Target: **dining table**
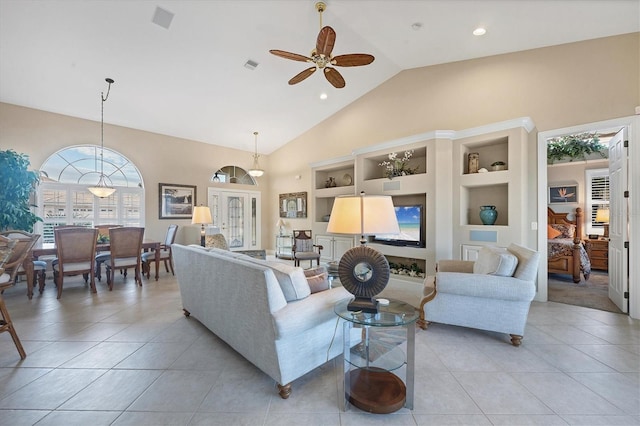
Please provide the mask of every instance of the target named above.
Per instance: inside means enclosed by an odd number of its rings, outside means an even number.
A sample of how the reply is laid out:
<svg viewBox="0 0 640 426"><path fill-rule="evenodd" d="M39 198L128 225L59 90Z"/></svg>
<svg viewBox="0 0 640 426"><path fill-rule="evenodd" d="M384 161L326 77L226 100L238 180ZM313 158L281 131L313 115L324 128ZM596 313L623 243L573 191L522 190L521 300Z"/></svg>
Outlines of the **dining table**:
<svg viewBox="0 0 640 426"><path fill-rule="evenodd" d="M38 260L40 256L46 256L57 255L57 251L55 243L45 243L38 241L31 250L31 256L26 256L23 266L27 280L27 294L29 299L31 299L33 295L34 273L33 260ZM145 251L154 250L155 254L155 280L159 280L160 251L162 242L148 239L144 239L142 243L142 249ZM96 244L96 252L110 251L110 242L101 242Z"/></svg>

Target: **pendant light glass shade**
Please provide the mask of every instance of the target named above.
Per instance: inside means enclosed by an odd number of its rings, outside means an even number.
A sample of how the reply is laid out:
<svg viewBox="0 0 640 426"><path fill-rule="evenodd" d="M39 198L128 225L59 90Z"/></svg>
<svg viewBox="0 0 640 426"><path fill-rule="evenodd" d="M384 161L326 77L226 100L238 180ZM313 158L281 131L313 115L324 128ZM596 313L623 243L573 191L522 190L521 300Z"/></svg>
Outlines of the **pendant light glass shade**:
<svg viewBox="0 0 640 426"><path fill-rule="evenodd" d="M263 175L264 174L264 170L260 168L259 162L258 160L259 156L257 152L257 140L258 132L254 132L255 142L255 152L253 156L254 159L253 163L252 168L248 170L248 174L251 176L255 177L259 177Z"/></svg>
<svg viewBox="0 0 640 426"><path fill-rule="evenodd" d="M104 173L104 124L104 103L108 98L111 84L115 81L109 77L104 80L108 83L108 88L106 96L101 91L101 140L100 163L100 177L96 186L89 187L88 190L94 195L100 198L104 198L113 194L117 190L107 184Z"/></svg>

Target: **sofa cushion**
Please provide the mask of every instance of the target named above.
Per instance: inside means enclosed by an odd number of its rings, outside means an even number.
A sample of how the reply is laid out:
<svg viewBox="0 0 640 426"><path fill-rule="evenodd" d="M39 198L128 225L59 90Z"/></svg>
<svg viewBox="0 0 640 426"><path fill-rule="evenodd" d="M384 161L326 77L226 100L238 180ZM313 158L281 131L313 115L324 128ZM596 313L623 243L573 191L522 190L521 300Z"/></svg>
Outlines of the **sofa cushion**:
<svg viewBox="0 0 640 426"><path fill-rule="evenodd" d="M311 294L310 287L307 281L302 268L289 265L275 261L264 261L252 258L254 262L259 262L267 266L272 269L279 283L286 300L289 302L306 298Z"/></svg>
<svg viewBox="0 0 640 426"><path fill-rule="evenodd" d="M319 267L311 269L303 270L309 286L311 294L312 294L329 289L329 285L327 268L324 265Z"/></svg>
<svg viewBox="0 0 640 426"><path fill-rule="evenodd" d="M487 274L510 277L514 274L518 263L518 259L516 256L505 249L497 247L484 247L479 251L478 258L474 264L473 273L478 274Z"/></svg>
<svg viewBox="0 0 640 426"><path fill-rule="evenodd" d="M223 256L237 259L265 266L272 270L281 288L287 302L304 299L312 293L302 268L289 265L275 261L268 261L255 258L242 253L229 251L217 248L208 248L210 252Z"/></svg>

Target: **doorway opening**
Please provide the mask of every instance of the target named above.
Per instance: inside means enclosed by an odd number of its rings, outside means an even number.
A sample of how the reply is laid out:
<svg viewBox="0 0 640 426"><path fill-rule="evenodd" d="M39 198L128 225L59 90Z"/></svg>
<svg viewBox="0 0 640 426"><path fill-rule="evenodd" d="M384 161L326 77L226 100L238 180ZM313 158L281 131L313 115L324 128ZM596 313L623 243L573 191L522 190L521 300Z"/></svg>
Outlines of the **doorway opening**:
<svg viewBox="0 0 640 426"><path fill-rule="evenodd" d="M607 282L607 295L624 314L629 311L628 299L629 291L629 268L623 256L628 256L628 250L617 253L617 246L628 240L626 233L629 221L626 201L621 194L628 189L626 180L628 163L626 149L616 151L626 138L633 120L629 118L586 124L569 128L540 132L538 136L538 219L539 223L538 246L542 258L547 260L540 263L538 278L538 293L535 300L551 300L550 289L553 280L558 278L548 272L555 272L548 255L553 251L549 247L547 227L548 208L555 210L564 209L572 215L576 213L576 207L581 207L589 224L588 231L580 240L583 247L588 240L605 241L604 235L600 235L600 227L593 204L587 204L586 183L587 175L586 170L608 167L610 180L609 187L614 218L610 221L624 231L622 236L612 235L604 246L607 254L606 269L602 274L602 264L596 265L599 269L588 274L593 281ZM602 164L603 158L581 160L574 164L548 166L548 140L588 132L597 132L601 137L612 141L608 144L615 148L607 150L609 158ZM550 190L561 187L568 187L576 190L576 197L569 199L570 203L552 203ZM577 283L574 275L567 285L572 286L571 290L578 291L580 285L586 287L585 282L591 284L582 273ZM607 162L614 158L613 165ZM576 167L581 168L579 172L575 172Z"/></svg>

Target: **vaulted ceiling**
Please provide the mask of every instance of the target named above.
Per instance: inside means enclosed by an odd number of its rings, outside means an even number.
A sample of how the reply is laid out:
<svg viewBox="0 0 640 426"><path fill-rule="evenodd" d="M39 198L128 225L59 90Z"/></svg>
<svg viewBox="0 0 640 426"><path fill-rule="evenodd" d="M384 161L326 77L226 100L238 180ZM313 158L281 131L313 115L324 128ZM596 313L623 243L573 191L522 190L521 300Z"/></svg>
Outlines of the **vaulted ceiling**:
<svg viewBox="0 0 640 426"><path fill-rule="evenodd" d="M287 85L289 79L310 65L273 56L268 50L277 49L308 55L314 47L320 26L314 0L212 0L208 1L134 0L122 1L0 0L0 101L96 121L100 121L100 93L107 89L106 76L115 79L109 99L105 104L105 122L198 141L252 151L254 142L253 131L260 132L258 150L267 154L280 147L403 70L432 65L602 37L640 31L640 0L328 0L322 20L337 32L334 54L369 53L377 58L370 66L339 68L346 81L346 88L334 89L319 72L295 86ZM158 6L172 17L168 26L152 22ZM480 26L488 31L483 37L474 36L471 31ZM259 64L252 70L244 66L250 60Z"/></svg>

